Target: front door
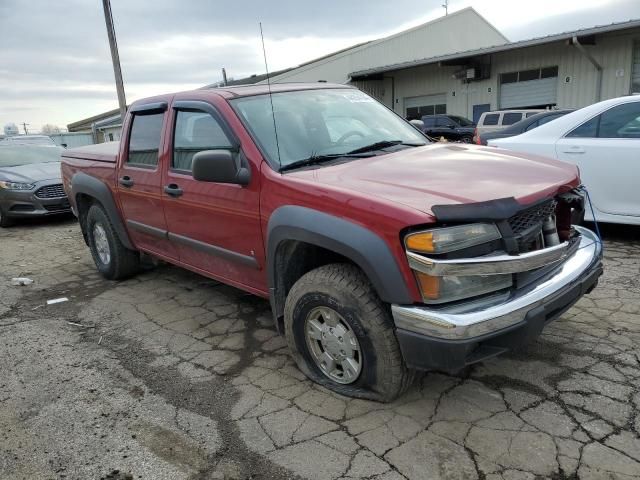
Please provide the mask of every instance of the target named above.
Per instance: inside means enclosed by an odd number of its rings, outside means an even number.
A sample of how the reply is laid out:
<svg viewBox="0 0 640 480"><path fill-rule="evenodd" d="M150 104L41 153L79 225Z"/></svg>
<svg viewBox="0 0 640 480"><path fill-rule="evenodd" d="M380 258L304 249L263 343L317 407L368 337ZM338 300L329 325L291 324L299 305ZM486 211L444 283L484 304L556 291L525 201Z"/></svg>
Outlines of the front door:
<svg viewBox="0 0 640 480"><path fill-rule="evenodd" d="M613 215L640 216L640 194L638 190L637 180L640 176L640 102L631 102L613 107L576 128L556 143L557 158L579 165L582 180L589 191L592 202L599 211Z"/></svg>
<svg viewBox="0 0 640 480"><path fill-rule="evenodd" d="M201 273L252 292L265 295L267 291L266 276L262 270L265 264L259 213L259 172L255 165L249 165L232 130L212 105L203 101L175 101L171 112L173 133L172 154L164 178L164 195L163 200L170 238L178 250L181 263ZM248 186L197 181L191 176L191 165L195 154L201 151L227 149L233 151L238 162L246 162L252 170L251 181Z"/></svg>
<svg viewBox="0 0 640 480"><path fill-rule="evenodd" d="M167 230L162 201L162 164L159 153L162 145L164 122L167 108L166 104L153 104L147 108L140 106L133 107L129 124L125 126L130 131L129 142L122 142L120 155L121 163L117 175L117 184L118 194L127 229L134 244L137 248L168 259L177 259L177 251L167 238Z"/></svg>

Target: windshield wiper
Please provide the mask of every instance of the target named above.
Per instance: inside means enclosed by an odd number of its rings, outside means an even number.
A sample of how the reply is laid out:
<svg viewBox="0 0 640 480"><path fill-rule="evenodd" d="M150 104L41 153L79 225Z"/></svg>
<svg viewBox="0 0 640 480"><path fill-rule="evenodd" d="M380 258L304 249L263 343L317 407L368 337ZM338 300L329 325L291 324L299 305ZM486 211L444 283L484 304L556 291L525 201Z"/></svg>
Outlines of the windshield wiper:
<svg viewBox="0 0 640 480"><path fill-rule="evenodd" d="M401 140L383 140L356 149L347 153L350 154L355 154L373 151L397 145L414 146L422 146L425 144L415 143L407 143Z"/></svg>
<svg viewBox="0 0 640 480"><path fill-rule="evenodd" d="M279 171L282 172L299 168L323 163L333 160L341 158L365 158L371 155L362 155L356 154L359 152L349 152L347 153L335 154L315 155L308 158L295 161L286 165L281 166Z"/></svg>

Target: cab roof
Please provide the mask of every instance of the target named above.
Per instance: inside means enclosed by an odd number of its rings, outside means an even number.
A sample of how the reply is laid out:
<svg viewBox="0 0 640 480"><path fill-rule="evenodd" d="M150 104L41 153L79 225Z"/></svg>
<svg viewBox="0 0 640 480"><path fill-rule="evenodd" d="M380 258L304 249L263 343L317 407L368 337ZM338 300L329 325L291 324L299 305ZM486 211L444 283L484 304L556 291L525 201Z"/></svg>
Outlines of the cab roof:
<svg viewBox="0 0 640 480"><path fill-rule="evenodd" d="M271 91L273 93L277 93L291 91L309 90L320 89L342 89L349 88L354 89L355 87L347 85L321 82L313 83L272 83L269 90L269 84L256 84L235 86L223 87L206 87L203 89L212 91L226 98L232 98L252 96L267 94Z"/></svg>

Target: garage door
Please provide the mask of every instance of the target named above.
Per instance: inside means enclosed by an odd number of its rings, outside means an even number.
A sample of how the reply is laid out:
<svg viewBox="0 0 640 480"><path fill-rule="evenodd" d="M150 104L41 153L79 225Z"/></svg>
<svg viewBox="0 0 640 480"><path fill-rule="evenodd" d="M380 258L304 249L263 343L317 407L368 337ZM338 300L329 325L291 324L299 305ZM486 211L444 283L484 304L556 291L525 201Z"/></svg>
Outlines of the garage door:
<svg viewBox="0 0 640 480"><path fill-rule="evenodd" d="M408 97L404 98L405 116L409 119L418 119L425 115L442 114L446 114L446 94L441 94L413 97Z"/></svg>
<svg viewBox="0 0 640 480"><path fill-rule="evenodd" d="M500 108L504 109L511 108L534 107L543 107L557 104L557 86L558 80L557 75L558 67L548 67L546 68L529 70L502 74L500 78Z"/></svg>

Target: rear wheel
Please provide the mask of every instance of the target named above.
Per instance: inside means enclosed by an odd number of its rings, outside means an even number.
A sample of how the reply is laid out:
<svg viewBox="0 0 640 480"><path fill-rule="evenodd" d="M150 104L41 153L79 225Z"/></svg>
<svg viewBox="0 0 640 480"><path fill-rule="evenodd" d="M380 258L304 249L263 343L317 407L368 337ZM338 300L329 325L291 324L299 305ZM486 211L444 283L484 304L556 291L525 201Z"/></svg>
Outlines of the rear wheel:
<svg viewBox="0 0 640 480"><path fill-rule="evenodd" d="M128 277L134 274L139 270L140 262L140 256L138 252L128 249L123 245L103 208L98 205L93 205L89 210L86 220L86 229L89 246L94 262L99 272L107 279L116 280Z"/></svg>
<svg viewBox="0 0 640 480"><path fill-rule="evenodd" d="M388 308L381 302L365 276L357 267L346 264L332 264L315 269L301 277L290 290L285 306L285 332L291 352L299 368L312 380L340 394L382 401L391 401L407 389L415 375L404 366Z"/></svg>
<svg viewBox="0 0 640 480"><path fill-rule="evenodd" d="M471 136L463 136L460 140L461 143L473 143L473 137Z"/></svg>

